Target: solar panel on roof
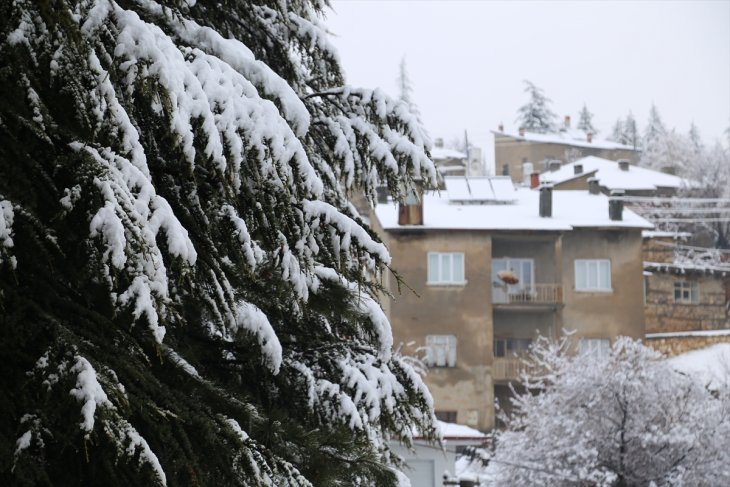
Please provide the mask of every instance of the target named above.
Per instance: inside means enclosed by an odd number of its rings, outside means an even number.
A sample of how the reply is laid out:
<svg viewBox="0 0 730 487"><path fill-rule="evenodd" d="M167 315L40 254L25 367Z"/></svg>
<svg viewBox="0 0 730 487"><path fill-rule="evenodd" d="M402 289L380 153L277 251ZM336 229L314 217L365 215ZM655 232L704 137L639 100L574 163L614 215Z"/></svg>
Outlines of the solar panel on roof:
<svg viewBox="0 0 730 487"><path fill-rule="evenodd" d="M448 177L444 178L447 196L450 201L465 203L510 203L516 200L516 195L515 188L509 176L496 176L494 177L474 177L470 178L462 177Z"/></svg>

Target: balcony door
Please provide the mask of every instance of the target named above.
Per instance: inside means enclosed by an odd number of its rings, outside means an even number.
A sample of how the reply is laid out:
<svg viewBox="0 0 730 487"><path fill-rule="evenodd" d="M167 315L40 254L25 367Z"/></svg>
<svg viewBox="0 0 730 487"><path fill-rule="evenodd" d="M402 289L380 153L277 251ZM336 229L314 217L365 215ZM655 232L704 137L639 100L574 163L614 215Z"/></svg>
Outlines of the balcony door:
<svg viewBox="0 0 730 487"><path fill-rule="evenodd" d="M497 258L492 260L492 282L494 303L510 302L509 296L514 295L533 292L534 288L534 259L516 258ZM518 281L514 284L506 282L498 276L507 271L511 272Z"/></svg>

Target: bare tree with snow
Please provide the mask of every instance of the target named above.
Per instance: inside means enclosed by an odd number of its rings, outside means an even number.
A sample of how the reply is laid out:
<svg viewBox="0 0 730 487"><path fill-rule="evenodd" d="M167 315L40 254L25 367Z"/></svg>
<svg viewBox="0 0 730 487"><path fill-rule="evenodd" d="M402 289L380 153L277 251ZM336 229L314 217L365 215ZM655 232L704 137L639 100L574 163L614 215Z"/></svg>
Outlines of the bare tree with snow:
<svg viewBox="0 0 730 487"><path fill-rule="evenodd" d="M524 376L521 384L523 392L515 393L512 416L507 420L507 428L497 436L495 451L484 458L485 468L472 463L469 470L481 478L483 486L612 486L619 487L728 485L730 481L730 450L726 447L730 429L727 388L710 392L694 378L674 370L658 353L636 341L626 338L618 338L606 356L595 354L570 354L566 341L537 340L529 365L534 377Z"/></svg>

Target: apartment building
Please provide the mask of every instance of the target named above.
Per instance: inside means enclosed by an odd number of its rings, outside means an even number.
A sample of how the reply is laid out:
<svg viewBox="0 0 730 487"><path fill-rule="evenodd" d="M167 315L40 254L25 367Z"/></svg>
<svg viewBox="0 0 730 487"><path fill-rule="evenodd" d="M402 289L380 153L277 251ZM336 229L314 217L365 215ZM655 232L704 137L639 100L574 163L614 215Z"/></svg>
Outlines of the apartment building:
<svg viewBox="0 0 730 487"><path fill-rule="evenodd" d="M516 379L521 365L520 358L538 334L555 338L568 331L578 350L587 353L605 353L612 339L620 335L642 338L644 334L641 243L641 231L652 225L623 207L620 201L584 191L553 191L549 185L536 190L515 187L509 177L487 177L479 178L445 178L445 189L438 194L427 193L414 205L378 204L372 222L390 249L394 266L405 286L389 283L395 297L385 305L392 324L395 341L405 353L423 355L430 368L425 380L431 389L439 418L485 430L495 427L494 399L506 403L509 382Z"/></svg>
<svg viewBox="0 0 730 487"><path fill-rule="evenodd" d="M555 133L543 134L528 132L522 129L515 133L504 131L502 127L496 131L492 131L495 142L495 170L497 174L510 176L515 183L527 185L531 172L543 172L549 169L550 161L555 161L562 165L570 163L583 157L595 156L611 160L625 159L634 165L639 161L640 152L633 147L606 140L595 138L592 134L570 128L567 120L566 127Z"/></svg>

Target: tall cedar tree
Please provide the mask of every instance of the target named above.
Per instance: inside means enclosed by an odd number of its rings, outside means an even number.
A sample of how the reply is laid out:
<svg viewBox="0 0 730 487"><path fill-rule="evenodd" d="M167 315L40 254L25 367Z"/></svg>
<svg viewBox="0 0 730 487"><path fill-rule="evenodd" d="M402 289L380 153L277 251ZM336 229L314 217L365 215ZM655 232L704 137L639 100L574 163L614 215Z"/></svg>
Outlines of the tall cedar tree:
<svg viewBox="0 0 730 487"><path fill-rule="evenodd" d="M518 110L518 117L515 122L521 127L530 132L543 133L547 133L553 131L555 127L556 114L550 109L551 100L544 95L543 90L528 80L524 80L525 86L524 92L529 95L529 101Z"/></svg>
<svg viewBox="0 0 730 487"><path fill-rule="evenodd" d="M347 88L321 20L327 1L61 0L18 0L0 3L0 358L0 485L238 485L255 486L390 485L398 478L386 439L409 441L414 429L435 437L431 396L407 360L393 352L390 326L375 298L390 259L385 247L357 215L347 197L362 192L373 201L377 184L386 184L398 198L411 189L415 175L428 184L435 179L427 149L431 144L407 107L377 91Z"/></svg>
<svg viewBox="0 0 730 487"><path fill-rule="evenodd" d="M598 132L594 126L592 120L594 115L588 110L585 102L579 114L579 121L577 125L577 128L586 132L587 133L589 132L595 135Z"/></svg>

